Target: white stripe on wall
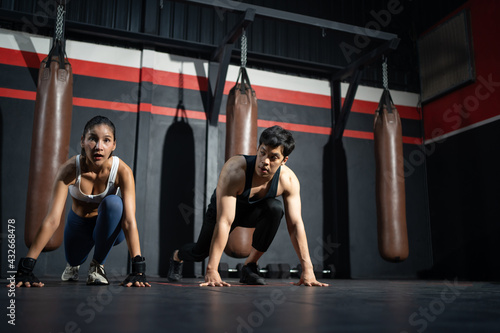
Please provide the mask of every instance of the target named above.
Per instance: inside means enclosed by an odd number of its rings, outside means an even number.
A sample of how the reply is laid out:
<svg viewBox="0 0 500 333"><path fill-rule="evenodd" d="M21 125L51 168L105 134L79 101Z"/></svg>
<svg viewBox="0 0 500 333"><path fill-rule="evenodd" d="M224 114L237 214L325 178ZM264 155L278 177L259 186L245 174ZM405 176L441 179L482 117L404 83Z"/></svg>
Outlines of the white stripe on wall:
<svg viewBox="0 0 500 333"><path fill-rule="evenodd" d="M144 57L151 57L151 51L144 50L144 53L139 50L67 40L66 52L69 58L92 62L96 62L135 68L141 68L141 64L151 66L156 70L171 72L204 77L208 77L208 61L163 53L154 52L154 60L148 60L144 62ZM264 87L280 88L286 90L330 96L330 85L329 81L282 74L248 68L247 70L252 84ZM50 50L51 38L15 31L0 29L0 47L18 50L47 54ZM396 105L416 107L418 103L419 95L413 93L391 90L391 94ZM360 86L354 99L378 103L383 89ZM231 65L228 70L226 80L232 82L236 81L240 67ZM348 87L348 83L342 83L341 88L342 97L345 97Z"/></svg>

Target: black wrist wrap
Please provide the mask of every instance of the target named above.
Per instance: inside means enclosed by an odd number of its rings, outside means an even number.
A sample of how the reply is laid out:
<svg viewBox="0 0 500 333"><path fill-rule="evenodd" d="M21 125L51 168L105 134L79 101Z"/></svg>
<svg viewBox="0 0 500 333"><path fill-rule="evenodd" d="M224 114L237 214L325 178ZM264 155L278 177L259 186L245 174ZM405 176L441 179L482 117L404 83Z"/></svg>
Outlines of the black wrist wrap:
<svg viewBox="0 0 500 333"><path fill-rule="evenodd" d="M145 257L142 257L138 255L132 259L132 273L145 273L146 271L146 266Z"/></svg>
<svg viewBox="0 0 500 333"><path fill-rule="evenodd" d="M138 255L131 259L132 265L132 271L125 279L122 283L122 285L126 285L131 282L133 286L137 282L147 284L147 280L145 272L146 272L146 265L145 258L141 256Z"/></svg>
<svg viewBox="0 0 500 333"><path fill-rule="evenodd" d="M33 270L34 268L36 263L36 259L25 257L21 258L18 265L18 269L15 277L16 281L16 284L22 281L24 286L27 283L38 283L40 282L37 277L33 274Z"/></svg>
<svg viewBox="0 0 500 333"><path fill-rule="evenodd" d="M37 261L36 260L36 259L24 257L20 259L18 267L18 271L20 271L24 273L28 273L32 272L34 268Z"/></svg>

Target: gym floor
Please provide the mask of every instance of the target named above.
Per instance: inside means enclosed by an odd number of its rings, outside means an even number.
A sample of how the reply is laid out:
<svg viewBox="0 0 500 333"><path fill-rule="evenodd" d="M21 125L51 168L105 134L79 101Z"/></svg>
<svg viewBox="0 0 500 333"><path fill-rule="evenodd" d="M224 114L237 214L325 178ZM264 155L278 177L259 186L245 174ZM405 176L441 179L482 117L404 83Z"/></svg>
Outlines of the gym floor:
<svg viewBox="0 0 500 333"><path fill-rule="evenodd" d="M241 286L237 279L226 279L234 286L213 288L199 287L200 279L184 279L181 283L173 284L161 278L151 278L152 288L122 288L116 280L109 286L86 286L85 282L63 282L55 278L44 278L45 288L19 288L8 298L15 301L15 310L6 309L10 301L2 301L2 308L8 315L2 315L1 332L35 332L39 333L80 332L232 332L408 332L498 332L500 328L500 283L482 282L466 282L449 280L437 281L354 280L320 279L331 284L326 288L298 287L291 284L298 279L276 280L267 279L268 286ZM9 314L15 314L15 327L8 324ZM9 293L4 291L2 299Z"/></svg>

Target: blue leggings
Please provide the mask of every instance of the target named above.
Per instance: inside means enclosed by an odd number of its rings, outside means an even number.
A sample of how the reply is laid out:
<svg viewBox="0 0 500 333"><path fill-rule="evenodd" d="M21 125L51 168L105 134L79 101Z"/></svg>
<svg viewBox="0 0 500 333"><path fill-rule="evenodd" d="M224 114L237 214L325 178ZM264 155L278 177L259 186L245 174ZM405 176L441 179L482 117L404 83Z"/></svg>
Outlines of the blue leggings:
<svg viewBox="0 0 500 333"><path fill-rule="evenodd" d="M95 246L93 258L100 264L104 264L107 257L112 247L122 242L126 238L121 227L121 222L123 211L123 203L121 198L116 195L109 195L103 199L98 208L98 216L90 218L84 218L77 215L72 210L69 212L64 232L64 244L66 260L72 266L77 266L82 264L87 258L92 248Z"/></svg>

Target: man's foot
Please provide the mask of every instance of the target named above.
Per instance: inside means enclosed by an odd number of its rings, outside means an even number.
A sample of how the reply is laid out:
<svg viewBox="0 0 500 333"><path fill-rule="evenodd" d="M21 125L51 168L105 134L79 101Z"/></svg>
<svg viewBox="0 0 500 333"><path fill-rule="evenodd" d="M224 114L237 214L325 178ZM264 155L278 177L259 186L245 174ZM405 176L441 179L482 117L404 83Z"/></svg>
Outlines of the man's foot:
<svg viewBox="0 0 500 333"><path fill-rule="evenodd" d="M104 266L99 264L95 259L93 259L89 267L87 282L87 285L108 285L109 283L104 270Z"/></svg>
<svg viewBox="0 0 500 333"><path fill-rule="evenodd" d="M181 280L182 276L183 262L179 260L179 261L175 259L178 259L177 254L178 250L177 252L176 250L170 259L170 263L167 278L169 282L177 282Z"/></svg>
<svg viewBox="0 0 500 333"><path fill-rule="evenodd" d="M64 281L78 281L79 277L79 271L80 265L76 266L71 266L68 262L64 271L61 276L61 280Z"/></svg>
<svg viewBox="0 0 500 333"><path fill-rule="evenodd" d="M257 265L256 263L247 263L249 264L243 266L242 269L242 275L240 279L240 283L246 284L249 285L266 285L265 279L261 277L258 272Z"/></svg>

